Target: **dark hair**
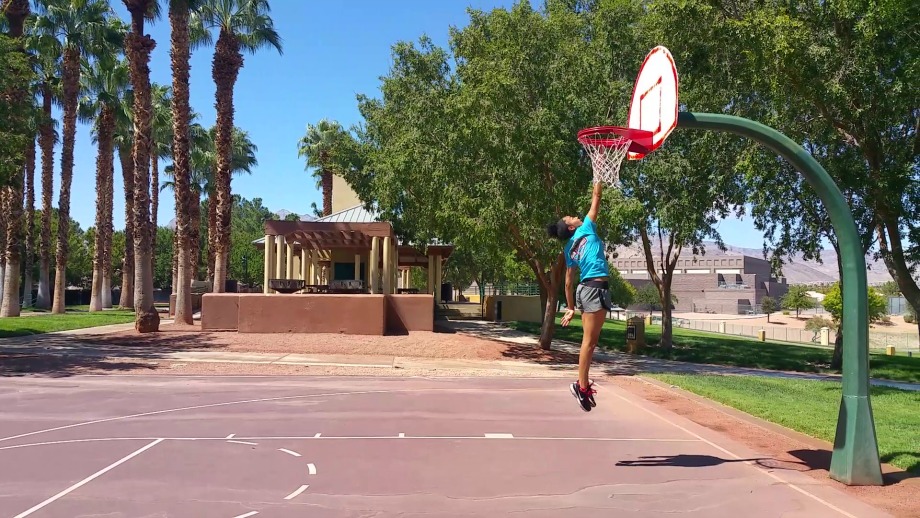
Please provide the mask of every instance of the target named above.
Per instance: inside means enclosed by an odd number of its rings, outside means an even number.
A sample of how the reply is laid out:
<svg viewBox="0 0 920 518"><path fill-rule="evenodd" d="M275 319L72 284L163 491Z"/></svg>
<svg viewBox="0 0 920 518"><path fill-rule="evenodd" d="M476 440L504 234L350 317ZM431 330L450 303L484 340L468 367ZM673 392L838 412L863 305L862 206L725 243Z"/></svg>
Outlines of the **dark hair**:
<svg viewBox="0 0 920 518"><path fill-rule="evenodd" d="M574 233L562 218L556 222L552 223L547 226L547 232L549 236L554 237L562 241L566 241L572 237Z"/></svg>

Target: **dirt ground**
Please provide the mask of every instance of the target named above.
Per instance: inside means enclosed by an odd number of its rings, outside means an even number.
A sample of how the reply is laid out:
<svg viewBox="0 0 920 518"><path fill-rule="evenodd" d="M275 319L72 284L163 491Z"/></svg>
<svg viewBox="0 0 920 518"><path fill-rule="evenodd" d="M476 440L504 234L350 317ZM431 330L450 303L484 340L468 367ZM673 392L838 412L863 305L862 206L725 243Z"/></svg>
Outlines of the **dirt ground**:
<svg viewBox="0 0 920 518"><path fill-rule="evenodd" d="M804 313L798 318L793 314L787 316L779 312L771 314L769 324L766 316L754 317L748 317L741 315L718 315L694 313L675 313L673 317L691 320L706 320L725 321L736 325L753 326L769 326L804 329L808 320L816 316L812 313ZM890 323L875 323L870 325L870 329L882 333L904 334L917 333L918 329L917 325L904 322L903 316L890 316ZM829 314L824 317L830 318Z"/></svg>
<svg viewBox="0 0 920 518"><path fill-rule="evenodd" d="M446 330L433 332L414 332L404 335L370 336L334 334L243 334L228 332L201 332L198 327L179 325L162 325L160 334L152 335L141 334L132 330L88 339L95 343L102 341L109 345L127 347L151 347L201 351L213 350L235 352L321 354L346 354L352 356L386 356L478 360L522 360L551 363L577 364L577 355L555 351L543 351L530 346L492 341Z"/></svg>

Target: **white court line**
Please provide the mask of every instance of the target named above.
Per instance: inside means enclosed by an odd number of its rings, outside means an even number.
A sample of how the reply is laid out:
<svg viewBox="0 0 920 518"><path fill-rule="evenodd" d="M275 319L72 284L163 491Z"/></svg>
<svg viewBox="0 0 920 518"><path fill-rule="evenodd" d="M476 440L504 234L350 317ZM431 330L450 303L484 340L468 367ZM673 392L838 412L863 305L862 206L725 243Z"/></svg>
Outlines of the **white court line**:
<svg viewBox="0 0 920 518"><path fill-rule="evenodd" d="M147 412L76 423L0 438L0 442L7 441L29 436L89 425L169 413L242 404L279 401L325 397L331 397L347 395L361 395L403 393L415 393L418 389L396 389L394 390L380 390L345 392L325 393L242 400L198 405ZM453 387L428 389L428 392L439 391L463 393L468 392L526 392L530 393L537 392L554 392L558 389L465 389Z"/></svg>
<svg viewBox="0 0 920 518"><path fill-rule="evenodd" d="M284 498L286 500L290 500L296 497L305 491L309 486L307 485L302 485L296 490Z"/></svg>
<svg viewBox="0 0 920 518"><path fill-rule="evenodd" d="M108 438L95 438L64 440L22 444L0 447L0 451L40 446L80 443L118 441L147 441L157 439L168 441L223 441L227 439L220 437L168 437L164 438L142 437L112 437ZM702 442L697 439L641 438L570 437L513 437L512 440L529 441L574 441L597 442L642 442L683 443ZM399 439L408 440L485 440L490 438L483 436L415 436L402 438L391 436L325 436L320 440L395 440ZM247 439L264 441L279 440L306 440L316 438L312 436L280 436L276 437L243 437Z"/></svg>
<svg viewBox="0 0 920 518"><path fill-rule="evenodd" d="M232 433L230 434L225 438L227 439L231 439L236 435Z"/></svg>
<svg viewBox="0 0 920 518"><path fill-rule="evenodd" d="M513 434L507 433L487 433L483 435L485 438L496 439L512 439L514 438Z"/></svg>
<svg viewBox="0 0 920 518"><path fill-rule="evenodd" d="M317 433L312 437L316 438L320 438L321 437L321 433Z"/></svg>
<svg viewBox="0 0 920 518"><path fill-rule="evenodd" d="M296 457L301 457L301 454L291 450L283 448L279 448L279 451L283 452Z"/></svg>
<svg viewBox="0 0 920 518"><path fill-rule="evenodd" d="M68 494L120 465L137 456L163 441L164 440L159 438L130 454L102 469L53 496L25 511L15 516L14 518L23 518L30 515L62 497Z"/></svg>
<svg viewBox="0 0 920 518"><path fill-rule="evenodd" d="M759 468L751 461L746 461L742 463L749 465L757 471L806 496L849 518L858 518L858 517L803 489L771 472ZM613 392L614 396L647 413L675 427L733 458L741 461L741 457L726 449L708 440L696 433L644 407L639 405L625 397Z"/></svg>
<svg viewBox="0 0 920 518"><path fill-rule="evenodd" d="M234 517L235 518L248 518L257 514L259 514L259 512L257 511L253 511Z"/></svg>
<svg viewBox="0 0 920 518"><path fill-rule="evenodd" d="M238 440L229 440L226 442L231 443L249 445L257 445L257 443Z"/></svg>
<svg viewBox="0 0 920 518"><path fill-rule="evenodd" d="M315 465L312 463L308 463L308 473L311 475L316 475L317 472L316 469Z"/></svg>

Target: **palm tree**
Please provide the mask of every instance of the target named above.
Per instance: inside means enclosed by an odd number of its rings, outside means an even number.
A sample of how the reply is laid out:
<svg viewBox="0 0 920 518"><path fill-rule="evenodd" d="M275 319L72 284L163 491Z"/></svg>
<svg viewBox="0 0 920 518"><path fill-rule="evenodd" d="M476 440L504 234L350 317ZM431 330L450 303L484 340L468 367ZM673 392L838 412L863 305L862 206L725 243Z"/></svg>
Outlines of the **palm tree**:
<svg viewBox="0 0 920 518"><path fill-rule="evenodd" d="M189 236L190 224L189 215L190 203L189 126L191 118L191 109L189 99L190 54L191 48L189 18L191 6L189 0L171 0L169 8L169 16L171 28L171 58L174 99L172 104L173 116L173 169L175 204L175 224L172 290L176 296L174 317L176 322L190 325L194 322L191 298L191 283Z"/></svg>
<svg viewBox="0 0 920 518"><path fill-rule="evenodd" d="M317 125L308 124L306 133L299 142L298 151L298 156L306 158L306 167L314 169L313 175L317 180L317 187L321 186L323 198L323 217L332 213L332 185L334 165L333 161L335 149L341 138L345 133L343 127L337 122L323 118Z"/></svg>
<svg viewBox="0 0 920 518"><path fill-rule="evenodd" d="M156 251L156 239L158 223L159 193L159 159L172 157L171 147L172 139L171 103L170 88L163 85L153 84L152 89L152 128L150 181L151 193L151 249ZM156 255L154 252L151 256L151 267L154 272Z"/></svg>
<svg viewBox="0 0 920 518"><path fill-rule="evenodd" d="M113 33L107 23L107 18L115 15L104 0L89 0L78 2L63 0L36 0L39 15L36 19L35 28L43 34L55 37L61 41L63 50L62 82L64 111L63 120L63 141L61 165L61 183L58 207L58 227L55 280L52 313L65 313L66 272L70 223L70 194L74 163L74 149L76 134L77 106L80 87L81 60L85 53L90 53L94 44L105 39L117 39L117 34Z"/></svg>
<svg viewBox="0 0 920 518"><path fill-rule="evenodd" d="M190 155L191 175L190 187L193 192L191 212L200 213L201 195L207 194L208 212L207 226L208 240L208 253L207 278L213 281L215 267L217 240L217 213L215 199L216 185L217 157L214 149L217 127L213 127L205 133L200 125L194 124L191 133L196 144ZM247 132L235 127L233 133L231 164L232 175L251 174L252 170L258 163L256 156L258 148L250 139ZM169 188L176 189L174 181L167 181L162 184L161 189ZM170 176L174 176L174 166L167 166L166 173ZM197 245L197 232L193 230L195 240ZM197 221L193 215L192 224Z"/></svg>
<svg viewBox="0 0 920 518"><path fill-rule="evenodd" d="M80 106L80 114L84 121L94 121L95 140L98 145L96 181L96 213L93 260L93 276L90 306L90 311L99 311L104 308L105 278L109 266L110 254L106 254L108 239L108 230L112 223L112 215L109 211L109 193L113 191L112 183L115 137L118 113L122 108L121 97L128 84L128 65L114 54L100 56L92 65L84 61L83 79L86 95L82 100Z"/></svg>
<svg viewBox="0 0 920 518"><path fill-rule="evenodd" d="M206 29L218 29L212 72L216 87L217 129L216 140L217 162L216 187L217 207L217 248L213 292L224 292L229 254L231 214L233 201L231 187L233 131L234 125L233 90L239 71L243 65L242 50L254 53L263 48L273 47L281 54L281 40L273 25L268 0L207 0L197 13Z"/></svg>
<svg viewBox="0 0 920 518"><path fill-rule="evenodd" d="M155 45L154 40L144 32L145 19L154 16L158 6L155 0L122 0L131 15L131 31L128 35L126 49L134 95L134 140L132 152L134 177L134 205L133 210L135 257L135 329L140 333L155 332L159 327L159 317L153 302L153 280L150 219L150 179L149 175L152 129L152 104L149 66L150 54Z"/></svg>
<svg viewBox="0 0 920 518"><path fill-rule="evenodd" d="M51 259L51 230L54 154L54 148L59 139L56 129L57 122L51 113L54 105L60 106L61 92L60 69L62 48L61 43L55 36L38 30L36 26L39 17L32 17L29 23L28 45L34 56L33 62L36 72L36 89L42 98L40 113L37 117L38 133L38 145L41 151L42 166L41 173L41 218L39 236L39 264L38 291L35 306L41 309L51 309L50 267Z"/></svg>
<svg viewBox="0 0 920 518"><path fill-rule="evenodd" d="M120 294L119 307L123 309L134 309L134 299L135 255L133 214L134 210L134 173L132 157L133 139L133 92L129 89L121 98L122 107L121 116L116 119L115 141L122 173L125 199L125 244L121 267L122 283Z"/></svg>

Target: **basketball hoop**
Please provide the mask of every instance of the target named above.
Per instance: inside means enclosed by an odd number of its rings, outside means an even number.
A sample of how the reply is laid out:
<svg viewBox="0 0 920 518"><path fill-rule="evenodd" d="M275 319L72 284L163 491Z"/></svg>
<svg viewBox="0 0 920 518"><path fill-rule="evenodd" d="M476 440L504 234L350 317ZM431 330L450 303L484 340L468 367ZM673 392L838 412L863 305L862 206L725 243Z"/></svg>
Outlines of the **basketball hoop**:
<svg viewBox="0 0 920 518"><path fill-rule="evenodd" d="M578 139L591 161L594 177L593 182L598 183L602 182L611 187L618 187L620 167L628 152L647 152L646 144L652 136L651 132L636 129L611 126L602 126L581 130L578 134Z"/></svg>
<svg viewBox="0 0 920 518"><path fill-rule="evenodd" d="M667 48L659 46L651 50L643 62L634 87L627 123L628 127L604 126L583 129L578 134L578 138L591 160L595 184L601 182L614 187L619 187L619 173L622 162L628 156L630 160L639 160L658 148L677 125L678 93L678 82L677 71L673 58Z"/></svg>

